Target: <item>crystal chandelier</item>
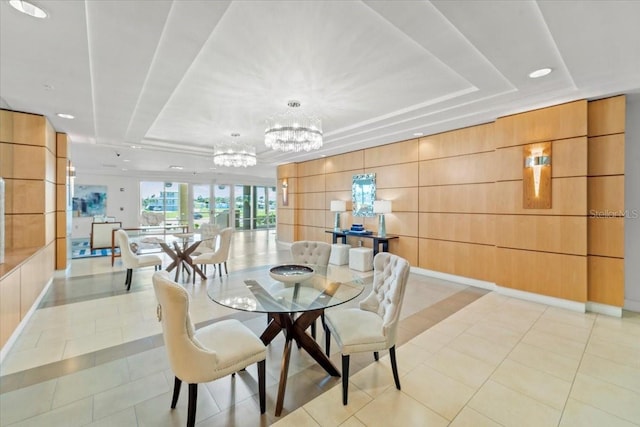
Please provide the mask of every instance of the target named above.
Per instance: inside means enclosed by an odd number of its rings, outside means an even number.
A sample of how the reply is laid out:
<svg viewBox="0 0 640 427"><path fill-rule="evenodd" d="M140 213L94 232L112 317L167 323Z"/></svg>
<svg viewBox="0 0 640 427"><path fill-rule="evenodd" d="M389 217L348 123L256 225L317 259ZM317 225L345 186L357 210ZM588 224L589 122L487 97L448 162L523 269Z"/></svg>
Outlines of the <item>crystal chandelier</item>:
<svg viewBox="0 0 640 427"><path fill-rule="evenodd" d="M257 163L256 152L255 147L249 144L244 144L233 141L226 143L220 143L215 145L213 158L215 166L234 167L242 167L255 166ZM230 136L237 137L240 135L235 133Z"/></svg>
<svg viewBox="0 0 640 427"><path fill-rule="evenodd" d="M303 114L295 114L294 109L300 107L300 102L296 101L289 101L287 105L290 107L284 114L277 115L267 119L267 126L265 130L265 142L266 146L274 150L289 152L294 152L309 151L321 148L323 143L321 120L315 117L311 117Z"/></svg>

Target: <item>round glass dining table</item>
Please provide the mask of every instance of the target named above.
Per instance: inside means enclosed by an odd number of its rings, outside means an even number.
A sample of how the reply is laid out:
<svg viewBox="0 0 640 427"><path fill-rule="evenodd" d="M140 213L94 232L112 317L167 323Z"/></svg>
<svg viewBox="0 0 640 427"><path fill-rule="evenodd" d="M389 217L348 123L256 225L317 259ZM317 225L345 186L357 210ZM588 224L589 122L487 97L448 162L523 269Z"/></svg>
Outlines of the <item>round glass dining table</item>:
<svg viewBox="0 0 640 427"><path fill-rule="evenodd" d="M220 280L209 282L207 292L211 300L223 306L243 311L268 313L268 323L260 338L266 346L281 332L284 333L286 339L283 353L275 415L280 416L283 406L292 342L296 342L299 348L303 349L332 376L340 376L339 372L317 343L306 331L326 309L346 303L356 298L363 292L364 286L362 279L353 275L346 269L308 265L302 266L293 265L293 272L298 268L313 268L313 276L306 278L271 276L270 271L274 266L267 266L231 273ZM277 280L272 277L282 278Z"/></svg>

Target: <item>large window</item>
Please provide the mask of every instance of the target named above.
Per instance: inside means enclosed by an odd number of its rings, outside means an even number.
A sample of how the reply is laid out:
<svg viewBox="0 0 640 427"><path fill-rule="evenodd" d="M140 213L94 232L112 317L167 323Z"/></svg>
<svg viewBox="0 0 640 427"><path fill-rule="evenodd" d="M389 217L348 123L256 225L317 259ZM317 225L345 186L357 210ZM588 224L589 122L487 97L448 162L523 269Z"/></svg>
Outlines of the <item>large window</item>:
<svg viewBox="0 0 640 427"><path fill-rule="evenodd" d="M142 181L140 185L141 209L141 218L145 218L142 225L154 225L144 223L149 222L149 218L154 218L150 215L144 215L145 212L154 212L161 218L165 225L175 225L188 223L187 212L187 195L188 185L183 183L165 182L148 182Z"/></svg>
<svg viewBox="0 0 640 427"><path fill-rule="evenodd" d="M231 223L231 219L230 216L232 199L231 198L231 186L227 185L216 185L214 188L214 196L215 204L213 208L214 216L214 223L217 224L221 227L229 227Z"/></svg>
<svg viewBox="0 0 640 427"><path fill-rule="evenodd" d="M193 187L193 206L192 213L194 228L198 229L202 223L209 223L210 215L210 197L211 187L207 184L195 184Z"/></svg>

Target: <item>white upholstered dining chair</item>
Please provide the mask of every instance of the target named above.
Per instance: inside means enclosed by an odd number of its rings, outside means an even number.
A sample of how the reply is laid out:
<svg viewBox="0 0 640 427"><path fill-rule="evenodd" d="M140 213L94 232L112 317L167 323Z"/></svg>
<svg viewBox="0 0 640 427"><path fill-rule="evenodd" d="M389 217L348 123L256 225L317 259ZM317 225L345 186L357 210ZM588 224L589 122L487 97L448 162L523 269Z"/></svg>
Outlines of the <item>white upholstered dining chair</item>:
<svg viewBox="0 0 640 427"><path fill-rule="evenodd" d="M133 269L145 267L154 266L157 271L162 267L162 258L159 256L154 254L138 255L133 252L130 245L129 238L125 230L120 229L115 232L116 236L116 240L120 249L120 252L123 265L127 270L126 274L125 283L128 292L131 287Z"/></svg>
<svg viewBox="0 0 640 427"><path fill-rule="evenodd" d="M219 241L219 245L214 252L206 252L196 256L193 259L192 263L201 265L212 264L217 265L220 278L222 275L222 264L224 264L225 274L228 274L227 264L231 243L232 236L234 231L230 226L221 230L218 237ZM193 280L195 284L195 273Z"/></svg>
<svg viewBox="0 0 640 427"><path fill-rule="evenodd" d="M182 381L189 383L188 415L187 426L194 426L195 422L197 395L197 384L210 382L241 370L257 362L260 413L265 413L265 374L266 347L262 342L251 330L236 319L222 320L196 330L191 320L189 312L190 297L185 289L170 279L166 271L155 272L152 278L154 289L158 302L157 314L162 326L164 342L171 368L175 376L171 408L175 408L178 400Z"/></svg>
<svg viewBox="0 0 640 427"><path fill-rule="evenodd" d="M358 308L327 310L325 318L325 350L328 357L330 353L330 342L332 334L340 348L342 356L342 370L343 404L346 405L348 400L348 383L350 354L355 353L373 351L376 362L379 357L379 351L388 349L396 388L400 391L400 383L397 368L395 349L397 337L397 327L410 269L408 261L398 256L385 252L379 252L374 259L374 275L371 293L360 303Z"/></svg>

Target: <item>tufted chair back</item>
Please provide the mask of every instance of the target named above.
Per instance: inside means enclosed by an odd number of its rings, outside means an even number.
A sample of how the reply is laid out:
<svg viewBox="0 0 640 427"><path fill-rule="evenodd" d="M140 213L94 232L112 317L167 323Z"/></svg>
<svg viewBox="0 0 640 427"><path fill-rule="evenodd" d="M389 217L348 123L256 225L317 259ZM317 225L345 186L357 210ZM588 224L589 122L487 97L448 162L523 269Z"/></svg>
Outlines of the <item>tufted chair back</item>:
<svg viewBox="0 0 640 427"><path fill-rule="evenodd" d="M205 223L200 226L201 236L201 242L198 248L205 247L214 250L216 249L216 245L217 237L221 233L220 227L216 224Z"/></svg>
<svg viewBox="0 0 640 427"><path fill-rule="evenodd" d="M291 246L291 254L294 262L298 263L318 265L326 267L328 265L331 252L331 245L325 242L313 241L296 241Z"/></svg>
<svg viewBox="0 0 640 427"><path fill-rule="evenodd" d="M383 321L383 333L387 338L387 342L391 344L395 344L397 327L401 308L409 275L410 269L408 261L396 255L386 252L379 252L374 259L374 275L372 289L371 293L360 303L360 309L374 312L381 316Z"/></svg>

